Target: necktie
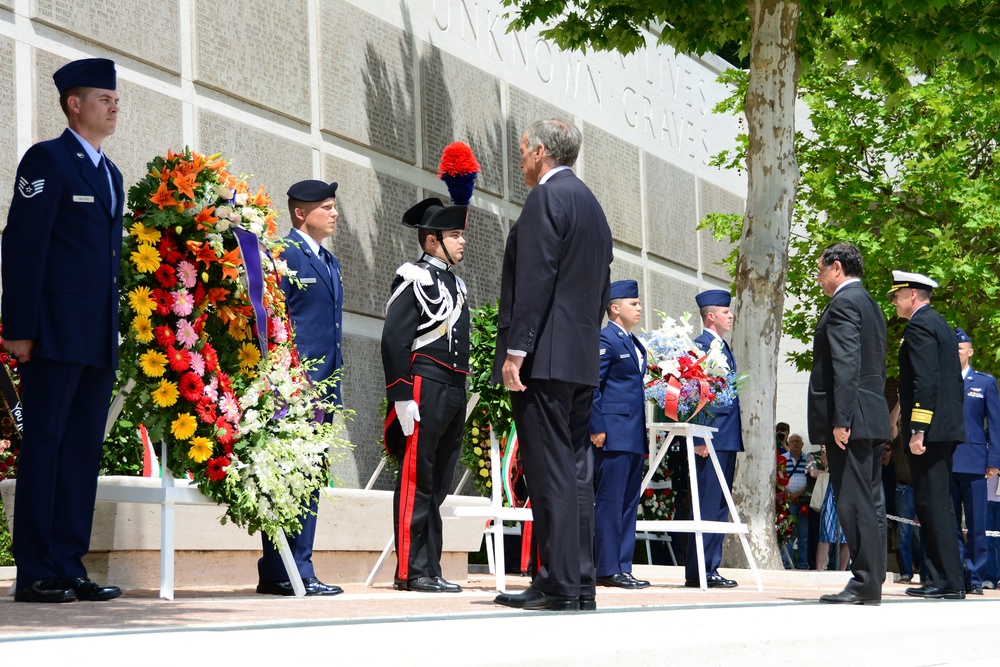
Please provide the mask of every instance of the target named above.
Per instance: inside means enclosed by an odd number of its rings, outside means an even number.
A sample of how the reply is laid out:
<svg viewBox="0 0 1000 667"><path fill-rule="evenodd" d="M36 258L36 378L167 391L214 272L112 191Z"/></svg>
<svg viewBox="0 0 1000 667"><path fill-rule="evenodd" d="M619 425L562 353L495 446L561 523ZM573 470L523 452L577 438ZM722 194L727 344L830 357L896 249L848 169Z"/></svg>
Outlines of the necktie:
<svg viewBox="0 0 1000 667"><path fill-rule="evenodd" d="M104 177L107 180L108 186L109 199L112 212L114 212L116 208L116 199L108 162L105 155L102 152L98 168L100 172Z"/></svg>
<svg viewBox="0 0 1000 667"><path fill-rule="evenodd" d="M330 275L331 279L333 278L333 266L332 255L326 248L321 246L320 249L320 255L324 262Z"/></svg>

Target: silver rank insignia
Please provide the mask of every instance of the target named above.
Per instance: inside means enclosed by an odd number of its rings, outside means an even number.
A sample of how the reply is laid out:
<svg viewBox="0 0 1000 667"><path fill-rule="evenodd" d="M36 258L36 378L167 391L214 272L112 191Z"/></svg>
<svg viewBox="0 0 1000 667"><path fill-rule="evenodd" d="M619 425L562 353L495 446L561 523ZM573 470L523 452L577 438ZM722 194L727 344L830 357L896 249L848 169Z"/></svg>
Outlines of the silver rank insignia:
<svg viewBox="0 0 1000 667"><path fill-rule="evenodd" d="M18 192L25 198L31 198L42 192L44 187L44 179L40 179L30 182L29 182L21 175L18 180Z"/></svg>

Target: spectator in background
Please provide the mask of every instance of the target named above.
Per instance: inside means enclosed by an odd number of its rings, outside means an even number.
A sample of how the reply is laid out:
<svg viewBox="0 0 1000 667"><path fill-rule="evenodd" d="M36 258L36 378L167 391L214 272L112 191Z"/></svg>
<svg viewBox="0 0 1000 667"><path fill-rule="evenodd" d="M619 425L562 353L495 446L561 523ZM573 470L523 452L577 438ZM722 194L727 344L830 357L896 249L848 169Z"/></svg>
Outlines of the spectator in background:
<svg viewBox="0 0 1000 667"><path fill-rule="evenodd" d="M798 434L792 434L786 438L788 450L784 455L789 480L787 488L789 508L790 513L797 518L796 537L793 544L791 540L782 547L782 559L787 570L792 568L792 550L795 557L794 569L804 570L808 569L809 499L806 494L808 487L808 477L806 471L808 457L802 452L804 443L802 436Z"/></svg>
<svg viewBox="0 0 1000 667"><path fill-rule="evenodd" d="M846 570L850 558L845 536L838 519L834 494L833 483L827 486L820 514L820 534L816 560L817 569L822 570L833 569ZM819 470L828 470L828 463L825 445L822 444ZM830 548L833 543L839 544L839 556L830 563Z"/></svg>
<svg viewBox="0 0 1000 667"><path fill-rule="evenodd" d="M911 583L914 575L920 571L923 559L920 527L907 522L915 521L915 513L914 498L909 460L903 450L902 442L899 437L899 416L900 408L898 400L890 415L893 437L891 444L896 479L895 488L895 510L892 514L899 519L892 521L897 525L898 547L897 555L900 570L898 583L905 584Z"/></svg>
<svg viewBox="0 0 1000 667"><path fill-rule="evenodd" d="M790 432L790 427L788 423L780 422L775 426L775 444L779 453L783 455L787 452L787 439Z"/></svg>

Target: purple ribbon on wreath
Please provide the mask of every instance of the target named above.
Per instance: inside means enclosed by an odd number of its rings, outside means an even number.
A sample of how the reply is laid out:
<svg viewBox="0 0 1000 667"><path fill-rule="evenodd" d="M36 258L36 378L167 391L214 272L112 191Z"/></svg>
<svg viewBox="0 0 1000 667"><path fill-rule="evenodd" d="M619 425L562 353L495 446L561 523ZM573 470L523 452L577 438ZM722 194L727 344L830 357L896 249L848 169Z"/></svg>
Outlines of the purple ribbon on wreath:
<svg viewBox="0 0 1000 667"><path fill-rule="evenodd" d="M251 232L235 225L232 229L244 261L248 283L248 296L255 315L255 328L262 358L266 358L268 352L267 337L268 316L263 301L264 291L263 268L259 249L260 245L259 239Z"/></svg>

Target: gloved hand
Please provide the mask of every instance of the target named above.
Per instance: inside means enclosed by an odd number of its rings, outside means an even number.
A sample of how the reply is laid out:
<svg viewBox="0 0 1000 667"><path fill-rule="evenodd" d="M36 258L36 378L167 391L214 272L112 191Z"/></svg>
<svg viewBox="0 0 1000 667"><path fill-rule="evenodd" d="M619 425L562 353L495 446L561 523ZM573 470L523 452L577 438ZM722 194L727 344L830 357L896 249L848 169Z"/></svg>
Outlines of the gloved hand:
<svg viewBox="0 0 1000 667"><path fill-rule="evenodd" d="M420 422L420 417L419 408L416 402L412 400L406 401L396 401L394 404L397 417L404 435L408 436L412 434L414 430L415 422Z"/></svg>

